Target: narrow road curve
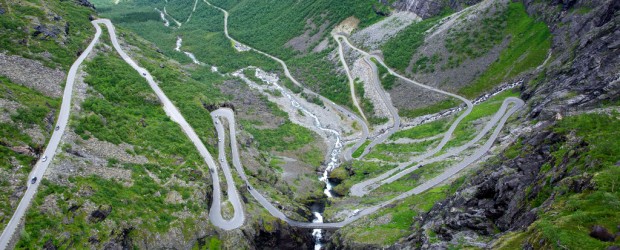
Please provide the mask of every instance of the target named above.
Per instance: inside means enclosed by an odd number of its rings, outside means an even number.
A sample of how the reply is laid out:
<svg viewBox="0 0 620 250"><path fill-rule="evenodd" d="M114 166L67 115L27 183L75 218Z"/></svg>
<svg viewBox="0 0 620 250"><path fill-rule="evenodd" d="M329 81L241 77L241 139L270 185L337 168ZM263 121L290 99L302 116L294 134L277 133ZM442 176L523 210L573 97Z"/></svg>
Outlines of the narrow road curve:
<svg viewBox="0 0 620 250"><path fill-rule="evenodd" d="M467 105L467 109L456 119L445 133L439 144L434 148L415 158L416 161L432 156L441 151L441 150L448 142L451 138L454 131L462 120L468 115L470 114L473 108L473 103L469 100L461 96L451 93L426 85L420 83L414 80L405 77L397 73L387 66L380 57L371 54L356 47L350 43L346 36L337 34L333 36L343 39L346 44L368 58L373 58L380 64L387 69L389 73L405 81L426 89L452 97L459 99ZM362 196L370 192L366 189L369 187L373 189L381 185L380 181L383 179L388 177L397 171L402 170L403 166L391 170L378 177L361 182L352 186L350 190L352 195L357 196ZM370 150L370 146L366 148ZM411 163L406 164L410 165Z"/></svg>
<svg viewBox="0 0 620 250"><path fill-rule="evenodd" d="M219 177L216 163L204 144L196 133L175 106L159 87L147 70L137 65L122 49L118 42L114 27L110 21L106 19L94 20L93 24L105 24L107 28L112 42L115 49L120 55L124 61L141 74L147 81L161 102L166 113L172 120L180 125L183 132L187 135L207 164L213 180L213 191L214 195L209 215L210 219L214 225L225 230L229 230L237 228L243 225L245 219L242 204L240 200L239 195L234 184L234 180L224 157L220 158L221 166L226 179L228 200L232 205L234 209L234 216L229 220L224 219L221 214L221 189L219 181Z"/></svg>
<svg viewBox="0 0 620 250"><path fill-rule="evenodd" d="M342 44L338 38L334 36L334 40L337 42L338 46L339 57L344 69L345 69L346 75L348 79L351 95L353 103L356 107L364 120L367 121L367 119L362 109L359 104L359 102L356 95L355 88L355 84L354 80L351 75L350 70L344 56L344 53Z"/></svg>

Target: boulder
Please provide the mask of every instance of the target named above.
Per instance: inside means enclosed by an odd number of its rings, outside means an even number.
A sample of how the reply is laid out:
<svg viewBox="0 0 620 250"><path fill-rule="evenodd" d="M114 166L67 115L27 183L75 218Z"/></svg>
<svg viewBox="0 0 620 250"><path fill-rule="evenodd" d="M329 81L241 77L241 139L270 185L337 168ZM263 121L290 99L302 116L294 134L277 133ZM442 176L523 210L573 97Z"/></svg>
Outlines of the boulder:
<svg viewBox="0 0 620 250"><path fill-rule="evenodd" d="M98 209L92 212L91 213L88 219L90 221L88 222L95 223L100 222L106 219L109 214L111 213L112 209L112 207L108 205L100 205Z"/></svg>
<svg viewBox="0 0 620 250"><path fill-rule="evenodd" d="M593 226L591 231L589 235L592 237L602 241L606 241L610 242L615 240L615 239L614 235L609 232L605 227L598 225L594 225L596 226Z"/></svg>

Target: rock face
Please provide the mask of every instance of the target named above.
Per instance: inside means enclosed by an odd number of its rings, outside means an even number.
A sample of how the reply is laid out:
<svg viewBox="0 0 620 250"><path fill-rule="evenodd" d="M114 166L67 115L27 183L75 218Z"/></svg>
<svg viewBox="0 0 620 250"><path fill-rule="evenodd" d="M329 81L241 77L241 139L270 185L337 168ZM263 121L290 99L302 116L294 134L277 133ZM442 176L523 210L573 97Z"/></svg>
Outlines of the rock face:
<svg viewBox="0 0 620 250"><path fill-rule="evenodd" d="M398 10L403 11L407 11L412 12L419 16L425 19L439 14L446 8L450 8L456 11L458 11L466 7L480 2L480 0L451 0L447 1L443 0L398 0L391 5Z"/></svg>
<svg viewBox="0 0 620 250"><path fill-rule="evenodd" d="M554 162L551 152L552 145L562 145L577 153L585 147L580 140L559 135L546 129L565 113L593 108L603 102L615 102L619 99L620 83L620 17L618 13L620 2L611 0L598 0L586 6L599 6L584 14L570 10L586 5L585 1L578 1L525 2L528 13L544 20L549 26L554 36L552 50L555 59L548 63L543 79L536 79L524 88L522 98L533 107L525 119L538 119L538 126L530 127L532 131L522 136L522 154L513 159L503 157L495 163L489 164L472 176L469 180L457 193L438 203L426 214L415 220L420 228L401 243L407 246L420 246L424 249L446 247L448 242L457 243L457 239L475 239L479 236L494 236L498 233L523 229L536 220L537 212L545 208L553 197L533 203L546 184L554 185L562 183L572 191L578 193L592 188L591 175L567 168L568 156L560 162ZM589 235L603 241L613 241L614 237L607 229L595 225ZM430 240L425 230L436 232L437 239ZM551 169L541 170L545 163L551 163ZM489 247L484 243L480 243L482 247Z"/></svg>
<svg viewBox="0 0 620 250"><path fill-rule="evenodd" d="M480 235L485 236L494 235L497 229L503 231L523 229L536 220L536 207L523 206L525 201L536 197L546 184L548 174L540 172L541 166L553 160L550 150L551 146L557 143L566 143L564 138L550 132L541 132L525 141L523 148L534 147L531 151L521 157L510 160L502 159L502 163L492 164L487 168L481 170L472 177L467 185L463 187L454 195L443 201L438 203L426 214L418 219L421 226L419 231L409 237L407 244L421 244L424 248L443 247L445 242L452 242L462 235ZM552 185L575 173L569 173L565 165L561 165L548 172L559 173L559 178L551 179ZM574 180L580 180L573 185L575 190L580 192L591 187L590 182L591 176L583 176ZM433 243L423 233L427 228L435 232L441 241ZM543 141L546 145L540 145ZM575 142L577 148L579 143Z"/></svg>
<svg viewBox="0 0 620 250"><path fill-rule="evenodd" d="M541 17L548 23L554 36L552 48L554 53L557 57L551 64L545 78L541 79L542 85L524 90L524 98L530 99L533 109L530 113L531 118L550 120L558 114L593 107L604 101L610 101L617 100L620 92L620 58L618 54L620 50L620 18L617 14L620 9L620 2L610 0L599 0L592 3L585 1L570 1L572 4L555 1L549 4L535 4L531 1L526 2L528 12ZM575 11L550 11L549 8L560 9L583 7L588 5L599 6L584 14L575 14ZM569 93L578 93L570 96Z"/></svg>

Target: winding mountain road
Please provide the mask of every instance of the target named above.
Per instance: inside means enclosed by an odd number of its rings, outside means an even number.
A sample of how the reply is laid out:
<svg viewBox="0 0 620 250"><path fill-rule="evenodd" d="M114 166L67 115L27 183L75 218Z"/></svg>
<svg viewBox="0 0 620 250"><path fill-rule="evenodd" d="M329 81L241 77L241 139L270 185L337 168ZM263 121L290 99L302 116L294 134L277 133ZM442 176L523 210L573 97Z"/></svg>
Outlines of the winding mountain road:
<svg viewBox="0 0 620 250"><path fill-rule="evenodd" d="M178 123L183 131L192 142L209 167L209 171L213 180L213 199L209 215L210 219L214 225L225 230L229 230L237 228L244 224L245 216L242 205L231 173L225 158L222 155L223 148L220 144L220 163L226 179L228 200L232 205L234 209L234 217L228 220L224 219L221 213L221 189L219 179L218 169L216 163L204 144L196 133L171 101L159 87L149 72L145 69L137 65L123 50L118 42L114 27L110 21L106 19L94 20L92 24L104 24L107 28L113 45L115 49L126 63L128 64L144 77L161 102L166 113L174 122Z"/></svg>
<svg viewBox="0 0 620 250"><path fill-rule="evenodd" d="M251 186L241 163L236 138L236 124L233 111L229 109L219 109L211 113L214 121L219 140L218 146L220 166L226 179L228 200L234 209L233 217L229 219L224 219L221 213L222 195L217 164L199 137L172 102L159 87L149 72L140 66L125 53L118 42L115 29L110 20L104 19L92 21L96 31L95 36L87 48L73 64L68 74L57 124L61 128L54 132L44 152L47 157L47 161L40 160L35 166L29 178L37 177L41 181L48 166L53 159L69 119L70 105L75 77L80 65L91 52L101 35L101 24L105 25L108 30L113 46L125 62L145 78L161 102L164 110L171 120L177 123L192 142L208 166L213 182L213 202L208 216L214 225L225 230L231 230L242 226L245 220L243 208L226 156L226 133L220 118L227 119L229 126L229 136L233 166L248 188L249 193L272 215L285 221L293 226L307 228L338 228L374 212L390 203L427 190L449 178L481 157L490 149L508 118L515 112L523 106L523 101L516 98L507 98L483 131L489 131L496 127L483 146L479 147L474 153L448 168L443 173L411 190L392 199L367 208L341 222L327 223L317 223L296 221L289 218L281 211L274 206L261 194ZM392 74L404 80L430 90L460 99L467 104L468 109L457 118L436 148L427 152L424 156L432 156L439 152L449 139L459 122L470 113L473 106L469 100L459 96L421 84L401 76L391 70L377 57L362 51L351 45L347 39L343 36L344 41L350 46L370 58L375 58ZM8 245L36 192L40 182L29 185L14 214L0 237L0 249L5 249ZM379 183L388 183L407 173L403 171L393 176L375 180L364 185L358 186L358 191L351 190L354 195L367 193L367 187ZM319 95L326 104L334 106L336 110L365 125L361 119L351 112ZM277 61L283 66L286 76L297 85L302 86L291 75L286 65L282 60L260 51L253 50ZM455 150L424 161L429 163L443 160L455 154ZM225 34L231 41L237 42L228 35L227 26L228 12L205 1L206 3L224 12L225 16ZM468 147L481 140L485 133L480 133ZM363 125L363 137L367 138L369 129ZM410 167L408 171L416 170ZM512 108L508 109L511 104Z"/></svg>
<svg viewBox="0 0 620 250"><path fill-rule="evenodd" d="M497 137L507 118L523 106L523 101L516 98L507 98L504 102L493 118L487 124L484 131L488 131L495 126L495 130L484 145L462 161L445 170L442 174L415 188L389 201L361 210L358 214L343 221L334 223L315 223L294 221L288 218L280 211L272 205L257 191L253 189L249 189L250 193L274 216L279 218L294 226L312 228L336 228L341 227L365 215L369 214L390 203L396 200L404 198L414 194L418 194L445 180L478 159L488 151ZM462 101L467 105L467 109L455 120L446 133L445 131L442 141L433 149L428 151L419 158L425 159L438 153L447 144L458 124L472 111L473 106L472 102L465 98L445 91L428 86L407 78L393 71L383 62L381 58L370 54L352 45L345 36L334 34L334 38L338 41L340 37L352 48L356 50L368 58L374 58L393 75L413 84L429 90L453 97ZM386 176L381 178L377 178L355 185L351 189L352 195L362 196L368 192L368 187L375 188L386 183L392 182L394 178L389 178L394 172L404 170L399 167ZM454 150L427 161L432 162L440 161L455 154L478 142L486 133L479 133L478 136L463 147L459 147L460 151ZM285 62L278 58L256 49L250 47L250 49L271 58L281 64L284 69L286 76L297 85L305 89L299 82L292 77ZM229 13L225 10L212 4L205 0L202 0L207 4L223 12L225 17L224 25L224 29L226 37L235 43L240 43L228 35L228 19ZM361 119L342 107L336 106L336 110L344 113L348 113L357 121L361 121ZM407 169L396 175L402 176L408 172L416 170L417 166ZM360 146L366 140L361 140L353 147L353 151ZM364 138L368 138L368 127L364 128ZM325 103L334 103L329 100L319 95ZM506 110L510 103L515 104L510 110ZM240 173L242 172L242 166L237 168ZM347 159L347 153L345 153L345 159ZM228 118L233 114L225 116ZM349 154L348 159L352 158Z"/></svg>

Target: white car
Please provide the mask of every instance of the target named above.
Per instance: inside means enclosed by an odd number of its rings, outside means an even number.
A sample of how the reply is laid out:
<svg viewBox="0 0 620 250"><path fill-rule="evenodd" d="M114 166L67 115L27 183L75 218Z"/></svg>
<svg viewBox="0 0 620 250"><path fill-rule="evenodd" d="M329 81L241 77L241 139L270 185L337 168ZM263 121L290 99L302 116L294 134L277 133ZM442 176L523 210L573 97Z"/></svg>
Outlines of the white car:
<svg viewBox="0 0 620 250"><path fill-rule="evenodd" d="M224 159L220 159L220 162L223 163L224 161Z"/></svg>
<svg viewBox="0 0 620 250"><path fill-rule="evenodd" d="M351 217L352 216L355 216L359 214L360 210L359 209L355 209L352 213Z"/></svg>
<svg viewBox="0 0 620 250"><path fill-rule="evenodd" d="M47 160L47 156L43 156L42 161L42 162L46 162Z"/></svg>

